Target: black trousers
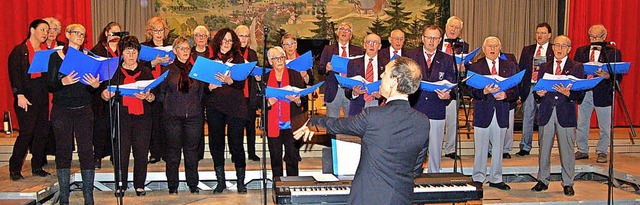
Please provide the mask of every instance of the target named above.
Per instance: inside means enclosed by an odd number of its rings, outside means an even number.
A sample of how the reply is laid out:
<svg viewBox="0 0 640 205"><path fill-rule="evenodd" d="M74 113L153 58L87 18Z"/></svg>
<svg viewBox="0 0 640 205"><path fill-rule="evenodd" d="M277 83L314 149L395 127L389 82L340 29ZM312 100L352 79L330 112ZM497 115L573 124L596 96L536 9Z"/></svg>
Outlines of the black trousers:
<svg viewBox="0 0 640 205"><path fill-rule="evenodd" d="M108 156L112 156L112 141L111 137L109 117L108 113L100 116L94 115L95 119L93 130L93 139L94 153L95 159L101 159Z"/></svg>
<svg viewBox="0 0 640 205"><path fill-rule="evenodd" d="M215 109L216 108L207 107L207 118L209 133L209 147L214 163L214 167L224 166L225 164L224 158L225 144L225 125L228 125L227 130L228 136L227 136L230 152L232 155L232 159L236 168L246 168L246 158L244 152L243 142L244 128L246 120L241 118L231 117Z"/></svg>
<svg viewBox="0 0 640 205"><path fill-rule="evenodd" d="M50 128L50 124L48 121L49 114L48 105L48 94L46 88L46 84L42 85L45 82L38 82L41 80L46 80L43 77L34 81L29 94L25 96L31 103L28 107L28 112L18 106L17 97L14 101L14 107L20 128L19 136L16 139L9 162L10 166L10 172L20 172L29 149L31 151L32 156L31 161L32 170L37 169L41 169L44 164L46 158L45 151L47 137Z"/></svg>
<svg viewBox="0 0 640 205"><path fill-rule="evenodd" d="M94 169L94 155L92 139L93 141L93 115L91 107L89 105L79 108L69 108L57 105L54 104L51 113L52 124L57 146L55 163L56 161L56 169L69 169L71 166L72 156L74 141L74 136L77 143L78 150L78 154L81 170Z"/></svg>
<svg viewBox="0 0 640 205"><path fill-rule="evenodd" d="M165 126L163 124L164 115L163 106L162 102L156 101L151 103L152 127L150 147L150 158L158 159L163 158L166 152L167 135L164 131Z"/></svg>
<svg viewBox="0 0 640 205"><path fill-rule="evenodd" d="M189 187L193 187L197 186L199 180L198 171L198 147L199 139L202 134L203 120L201 116L177 117L173 116L165 116L164 125L167 138L166 150L164 158L166 162L166 173L169 189L177 189L179 184L178 171L181 159L181 153L184 152L184 157L185 161L184 165L187 184Z"/></svg>
<svg viewBox="0 0 640 205"><path fill-rule="evenodd" d="M255 147L256 139L256 125L255 120L257 116L256 113L257 109L254 109L250 108L249 111L249 118L246 123L244 129L245 129L247 145L247 154L250 155L256 155Z"/></svg>
<svg viewBox="0 0 640 205"><path fill-rule="evenodd" d="M269 137L268 142L271 164L272 172L273 176L283 176L283 144L284 146L285 156L284 160L286 164L286 170L287 176L298 176L299 171L298 164L301 159L299 152L299 146L296 146L296 141L293 137L293 133L289 128L284 130L280 130L280 133L278 137Z"/></svg>
<svg viewBox="0 0 640 205"><path fill-rule="evenodd" d="M152 122L150 116L138 116L123 113L121 116L121 128L120 142L121 150L120 154L122 179L123 182L128 182L128 169L131 150L133 150L134 164L134 173L133 177L134 181L134 188L144 188L144 184L146 179L147 173L148 156ZM123 190L127 190L127 183L123 183ZM116 165L119 161L115 161Z"/></svg>

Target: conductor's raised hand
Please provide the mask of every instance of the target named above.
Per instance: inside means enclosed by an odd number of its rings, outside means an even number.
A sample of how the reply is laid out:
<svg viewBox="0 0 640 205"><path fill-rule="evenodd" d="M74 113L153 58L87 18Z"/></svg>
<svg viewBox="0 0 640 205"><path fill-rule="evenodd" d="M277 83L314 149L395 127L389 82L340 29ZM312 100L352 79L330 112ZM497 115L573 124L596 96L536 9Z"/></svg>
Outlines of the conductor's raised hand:
<svg viewBox="0 0 640 205"><path fill-rule="evenodd" d="M308 126L307 125L309 121L309 120L306 121L304 125L297 130L293 133L294 137L294 139L299 140L302 138L303 141L307 141L311 140L314 134L314 132L310 130Z"/></svg>
<svg viewBox="0 0 640 205"><path fill-rule="evenodd" d="M75 71L73 71L66 76L61 79L61 81L64 86L74 84L78 82L80 78L76 76L79 74Z"/></svg>

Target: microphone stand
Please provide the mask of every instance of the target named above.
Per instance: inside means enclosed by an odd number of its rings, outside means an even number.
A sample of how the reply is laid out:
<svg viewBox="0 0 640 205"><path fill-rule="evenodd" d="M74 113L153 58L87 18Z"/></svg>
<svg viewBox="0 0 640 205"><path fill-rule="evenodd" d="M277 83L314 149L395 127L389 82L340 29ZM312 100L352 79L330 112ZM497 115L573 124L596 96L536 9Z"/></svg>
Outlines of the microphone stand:
<svg viewBox="0 0 640 205"><path fill-rule="evenodd" d="M612 204L614 199L613 194L613 182L614 178L613 174L614 168L614 126L614 122L615 100L616 92L618 92L618 96L621 100L621 104L627 120L630 126L632 135L630 138L633 144L634 142L633 138L637 136L634 128L623 97L617 79L616 66L611 66L611 60L607 56L606 50L607 50L606 46L602 46L601 52L600 56L602 56L607 68L607 71L610 76L611 81L609 86L613 87L612 88L611 95L612 103L610 111L611 113L610 135L609 148L610 149L608 173L608 193L607 204ZM620 61L619 56L614 56L613 61ZM615 51L614 49L614 54L616 54Z"/></svg>
<svg viewBox="0 0 640 205"><path fill-rule="evenodd" d="M456 81L458 84L457 88L456 88L454 100L456 101L456 105L455 134L456 142L454 142L454 159L453 172L456 173L459 171L457 165L460 160L460 167L461 173L463 173L462 166L462 161L458 153L461 153L461 143L459 129L459 110L461 104L464 111L465 117L465 126L469 129L468 122L467 109L463 102L462 104L459 101L464 99L462 91L460 86L462 82L462 75L465 74L458 71L458 65L456 60L455 51L456 46L462 47L462 45L458 45L458 41L454 41L449 43L453 44L452 45L452 51L453 67L456 78ZM469 134L470 130L467 133L467 138L470 138ZM446 131L449 132L449 130Z"/></svg>
<svg viewBox="0 0 640 205"><path fill-rule="evenodd" d="M262 97L262 104L261 108L262 110L261 115L260 126L262 129L261 137L262 135L262 182L263 200L263 204L267 205L267 181L266 152L267 148L266 143L268 137L267 134L268 133L267 120L268 120L267 113L266 82L266 65L268 61L267 58L268 51L267 46L267 39L270 29L266 26L264 27L263 48L263 67L261 75L261 81L258 82L260 90L260 94Z"/></svg>
<svg viewBox="0 0 640 205"><path fill-rule="evenodd" d="M117 204L123 204L123 198L125 190L123 190L123 183L128 183L122 181L122 173L121 169L122 165L121 158L121 122L120 109L122 98L120 89L121 75L117 75L116 81L118 82L116 85L115 94L109 101L110 129L111 133L112 156L115 160L114 167L114 175L115 191L114 195L117 200ZM118 65L122 67L123 59L121 53L118 57L119 61ZM118 46L122 44L122 42L124 35L122 35L118 43ZM110 79L108 83L110 87L112 83L112 79ZM118 67L114 73L118 73L117 72Z"/></svg>

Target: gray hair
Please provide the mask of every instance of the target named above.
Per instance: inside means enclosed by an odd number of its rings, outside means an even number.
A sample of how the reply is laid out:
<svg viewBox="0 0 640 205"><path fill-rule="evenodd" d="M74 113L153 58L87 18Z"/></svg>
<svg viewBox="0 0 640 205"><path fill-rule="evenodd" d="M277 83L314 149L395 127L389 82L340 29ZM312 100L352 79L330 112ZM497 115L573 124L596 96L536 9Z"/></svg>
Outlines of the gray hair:
<svg viewBox="0 0 640 205"><path fill-rule="evenodd" d="M396 78L398 83L397 86L397 91L403 94L411 94L416 92L419 87L422 76L420 66L416 62L409 58L405 57L397 57L391 62L394 69L391 73L390 78Z"/></svg>
<svg viewBox="0 0 640 205"><path fill-rule="evenodd" d="M279 46L275 46L275 47L269 49L267 55L270 59L273 55L271 54L275 52L279 52L284 56L286 56L286 54L283 48Z"/></svg>
<svg viewBox="0 0 640 205"><path fill-rule="evenodd" d="M454 20L456 20L460 22L461 24L461 28L462 28L464 24L462 20L462 19L456 16L451 16L451 17L447 19L447 21L446 25L448 25Z"/></svg>

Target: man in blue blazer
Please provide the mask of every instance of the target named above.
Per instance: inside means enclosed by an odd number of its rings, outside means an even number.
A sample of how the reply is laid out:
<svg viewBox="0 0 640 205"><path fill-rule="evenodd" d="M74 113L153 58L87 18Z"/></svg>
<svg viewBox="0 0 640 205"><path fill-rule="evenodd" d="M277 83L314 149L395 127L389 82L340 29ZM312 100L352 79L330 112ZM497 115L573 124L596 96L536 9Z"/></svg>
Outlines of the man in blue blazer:
<svg viewBox="0 0 640 205"><path fill-rule="evenodd" d="M612 78L607 71L607 67L602 70L595 73L595 76L605 78L591 90L586 91L583 101L579 101L578 110L578 120L576 141L578 150L575 154L575 160L589 159L589 148L588 143L591 118L594 108L597 116L600 137L596 149L597 158L596 162L601 163L606 163L609 144L610 140L611 114L611 107L613 102L611 82ZM606 53L606 60L609 62L620 62L622 58L620 50L611 47L591 46L588 45L577 48L574 59L579 62L583 63L592 62L599 62L604 63L605 59L602 53ZM602 24L592 25L588 31L589 38L591 42L604 42L607 35L607 30ZM588 79L594 77L593 73L590 74L586 73ZM617 74L616 80L620 81L623 77Z"/></svg>
<svg viewBox="0 0 640 205"><path fill-rule="evenodd" d="M508 153L512 150L513 144L514 125L515 115L515 110L517 106L517 103L518 97L514 98L509 100L509 115L508 126L506 131L505 138L503 144L503 149L502 156L500 156L504 159L510 159L511 157L510 153ZM505 56L507 61L509 61L513 63L518 67L517 61L515 55L510 53L503 53L499 54ZM489 156L491 156L492 144L490 144L489 149Z"/></svg>
<svg viewBox="0 0 640 205"><path fill-rule="evenodd" d="M381 75L384 71L384 67L390 60L377 54L381 46L381 40L379 36L375 34L368 34L364 40L365 54L362 58L358 58L350 60L347 67L348 72L347 77L361 76L372 83L380 80ZM349 116L357 115L361 112L363 108L375 106L378 106L382 100L379 92L373 92L370 96L367 89L366 91L362 86L357 86L352 89L345 88L345 96L350 99ZM366 78L370 76L370 80Z"/></svg>
<svg viewBox="0 0 640 205"><path fill-rule="evenodd" d="M336 72L332 71L332 67L330 63L333 54L345 57L361 55L363 54L362 48L349 44L352 37L352 24L348 22L342 22L337 31L338 40L337 44L325 46L321 55L318 72L322 75L322 74L326 75L324 95L324 100L327 107L327 116L332 117L340 117L340 108L342 108L346 116L349 112L349 107L350 101L345 97L343 88L339 87L336 79L334 75Z"/></svg>
<svg viewBox="0 0 640 205"><path fill-rule="evenodd" d="M391 45L390 46L386 48L382 48L379 52L380 56L389 60L395 55L400 56L406 56L405 49L403 49L404 44L405 40L405 36L404 32L399 29L396 29L391 32L389 37L388 38L389 41Z"/></svg>
<svg viewBox="0 0 640 205"><path fill-rule="evenodd" d="M481 186L484 182L488 181L491 187L509 191L510 187L502 181L502 157L493 157L491 161L491 168L489 177L486 176L487 166L487 159L489 143L496 145L503 145L504 139L508 125L509 111L509 101L517 98L518 92L516 87L501 91L497 85L493 84L489 84L483 89L476 89L469 86L469 92L474 100L474 114L473 119L475 152L474 165L472 179L477 185ZM510 61L499 59L500 52L502 47L500 40L496 37L490 36L485 39L483 45L482 50L486 57L480 59L471 65L469 69L474 72L483 75L498 75L507 78L517 73L516 65ZM502 156L502 146L493 146L492 153L498 156Z"/></svg>
<svg viewBox="0 0 640 205"><path fill-rule="evenodd" d="M353 181L347 204L357 205L382 204L412 204L414 180L422 170L422 163L426 154L429 129L428 117L409 106L408 95L415 92L419 87L421 75L419 66L411 59L404 57L399 57L387 64L383 73L380 88L380 94L388 100L385 106L365 108L360 114L342 119L322 117L315 117L310 119L308 126L317 125L325 127L329 133L337 134L341 133L361 137L361 157ZM294 138L299 139L303 136L307 141L311 135L308 127L304 126L294 133Z"/></svg>
<svg viewBox="0 0 640 205"><path fill-rule="evenodd" d="M545 62L549 62L553 60L553 52L550 41L552 29L548 23L544 22L537 25L536 30L536 44L534 44L524 47L521 53L519 65L520 70L526 70L520 85L520 99L523 106L522 138L519 145L520 151L516 153L516 156L524 156L529 155L532 148L532 138L535 121L534 120L538 106L533 96L533 88L538 79L537 74L541 63Z"/></svg>
<svg viewBox="0 0 640 205"><path fill-rule="evenodd" d="M538 124L540 125L539 138L540 149L539 160L538 182L531 190L539 192L548 189L550 177L550 156L554 141L554 133L558 135L558 146L560 154L562 170L562 182L564 195L571 196L575 194L573 187L573 179L575 172L575 159L573 154L576 125L576 102L583 98L585 92L581 91L570 91L571 85L566 86L561 84L554 85L554 90L548 91L544 90L536 91L534 97L540 102L538 117ZM541 79L546 75L570 75L580 78L584 78L584 70L581 63L569 59L567 55L571 49L571 40L563 34L555 38L553 46L554 55L554 59L541 65L538 75Z"/></svg>
<svg viewBox="0 0 640 205"><path fill-rule="evenodd" d="M440 163L442 155L442 149L444 137L445 115L446 107L451 101L451 90L442 90L434 92L418 91L410 96L410 100L415 102L413 107L429 117L430 126L430 130L428 170L429 173L436 173L440 172ZM425 27L422 32L422 37L423 47L414 50L407 53L407 56L415 61L420 65L423 81L436 82L446 80L452 83L456 83L455 73L453 67L453 61L451 57L445 53L437 49L437 45L441 37L442 29L434 25Z"/></svg>
<svg viewBox="0 0 640 205"><path fill-rule="evenodd" d="M467 42L452 44L445 41L448 39L457 39L460 37L462 28L463 28L463 23L462 19L456 16L451 16L447 21L445 28L445 33L442 38L439 45L436 49L449 54L460 54L469 52L469 45ZM460 157L456 153L455 147L457 126L456 121L458 118L458 103L454 98L448 105L446 109L446 115L445 119L446 129L446 142L444 150L445 156L454 159ZM464 71L462 69L460 74L464 75ZM454 89L453 95L456 94Z"/></svg>

